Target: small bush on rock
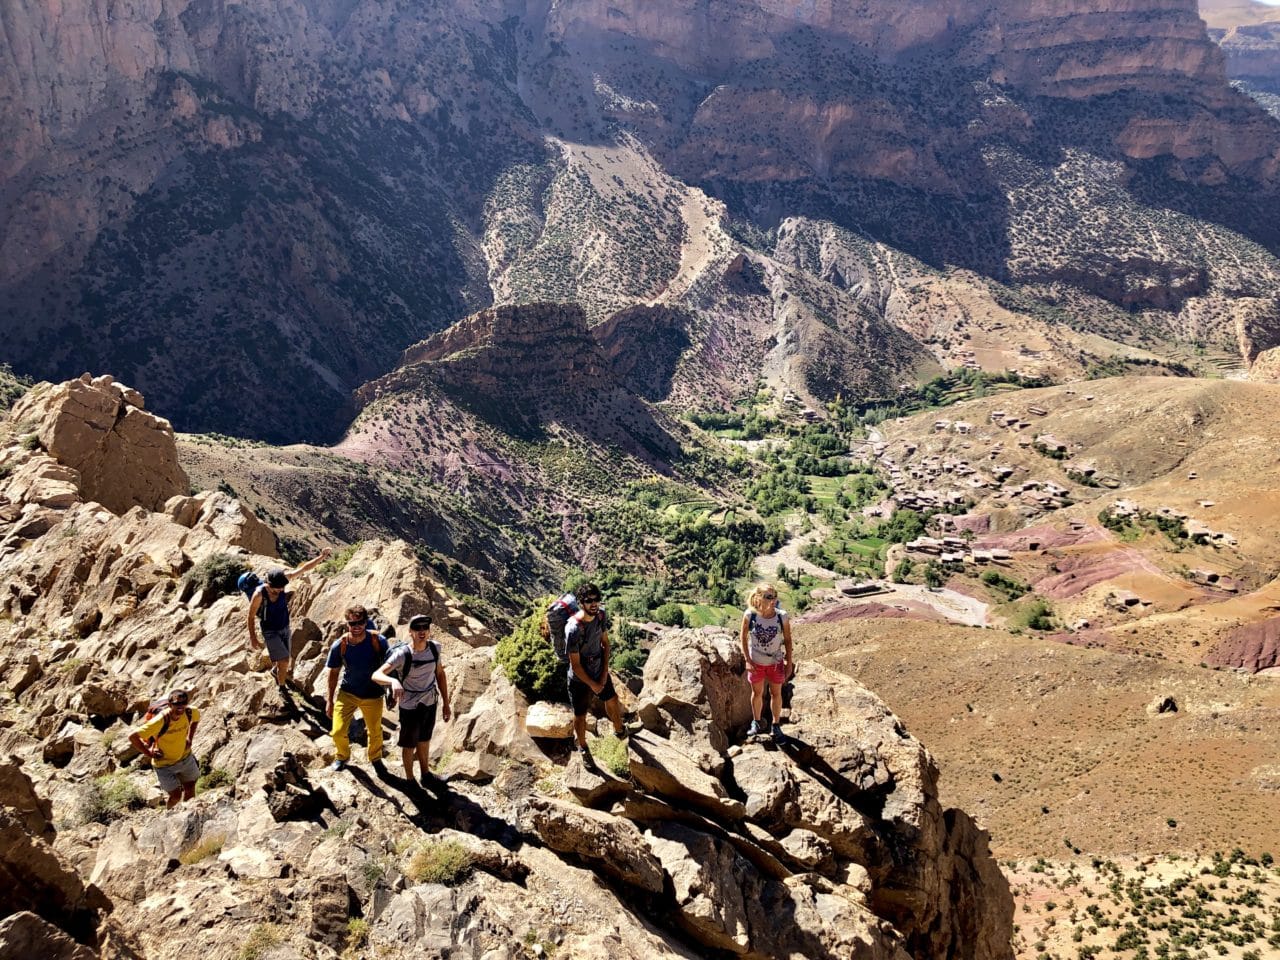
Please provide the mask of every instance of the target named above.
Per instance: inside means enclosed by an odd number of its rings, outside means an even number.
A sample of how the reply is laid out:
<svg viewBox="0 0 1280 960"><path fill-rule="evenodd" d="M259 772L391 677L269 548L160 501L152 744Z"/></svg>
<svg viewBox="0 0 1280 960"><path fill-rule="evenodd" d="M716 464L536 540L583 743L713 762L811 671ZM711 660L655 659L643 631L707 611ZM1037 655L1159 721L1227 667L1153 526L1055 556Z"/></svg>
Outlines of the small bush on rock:
<svg viewBox="0 0 1280 960"><path fill-rule="evenodd" d="M406 874L416 883L436 883L451 886L462 882L471 872L473 860L471 852L457 840L445 840L425 843L417 848L411 859Z"/></svg>
<svg viewBox="0 0 1280 960"><path fill-rule="evenodd" d="M212 856L218 855L224 847L225 839L224 835L215 835L203 840L179 855L179 862L185 865L191 865Z"/></svg>
<svg viewBox="0 0 1280 960"><path fill-rule="evenodd" d="M206 557L195 565L187 576L188 582L197 590L203 591L204 599L208 603L233 593L237 590L237 579L248 568L242 556L233 553L221 552Z"/></svg>
<svg viewBox="0 0 1280 960"><path fill-rule="evenodd" d="M143 797L133 782L125 773L115 773L95 778L89 785L81 805L81 818L83 822L96 822L106 824L121 817L128 811L140 808L143 804Z"/></svg>
<svg viewBox="0 0 1280 960"><path fill-rule="evenodd" d="M613 735L613 734L591 740L590 747L593 757L601 763L615 776L626 779L630 774L630 767L629 754L626 742Z"/></svg>
<svg viewBox="0 0 1280 960"><path fill-rule="evenodd" d="M239 960L260 960L273 948L283 943L286 938L283 930L277 924L259 924L252 928L240 951Z"/></svg>

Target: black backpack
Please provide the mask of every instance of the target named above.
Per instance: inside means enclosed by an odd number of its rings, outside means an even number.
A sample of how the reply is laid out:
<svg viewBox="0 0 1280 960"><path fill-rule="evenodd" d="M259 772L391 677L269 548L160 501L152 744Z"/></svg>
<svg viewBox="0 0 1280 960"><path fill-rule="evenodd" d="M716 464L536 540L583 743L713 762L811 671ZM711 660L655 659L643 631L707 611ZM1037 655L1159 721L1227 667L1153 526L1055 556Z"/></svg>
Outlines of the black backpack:
<svg viewBox="0 0 1280 960"><path fill-rule="evenodd" d="M543 636L549 638L558 659L567 662L568 656L565 646L565 634L568 620L582 610L574 593L566 593L551 603L546 612L543 625Z"/></svg>

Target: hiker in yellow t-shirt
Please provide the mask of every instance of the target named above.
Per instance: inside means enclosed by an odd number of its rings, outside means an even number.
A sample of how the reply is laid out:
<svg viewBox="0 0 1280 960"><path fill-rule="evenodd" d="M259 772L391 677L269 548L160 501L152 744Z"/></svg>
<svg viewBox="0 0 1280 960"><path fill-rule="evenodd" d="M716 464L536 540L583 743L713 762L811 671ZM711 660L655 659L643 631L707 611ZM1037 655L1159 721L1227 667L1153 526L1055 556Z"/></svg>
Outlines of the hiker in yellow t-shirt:
<svg viewBox="0 0 1280 960"><path fill-rule="evenodd" d="M184 690L173 690L150 720L146 720L129 735L130 743L141 753L150 758L161 788L168 794L167 807L175 807L181 800L193 798L200 769L191 747L200 717L198 709L189 706L189 694Z"/></svg>

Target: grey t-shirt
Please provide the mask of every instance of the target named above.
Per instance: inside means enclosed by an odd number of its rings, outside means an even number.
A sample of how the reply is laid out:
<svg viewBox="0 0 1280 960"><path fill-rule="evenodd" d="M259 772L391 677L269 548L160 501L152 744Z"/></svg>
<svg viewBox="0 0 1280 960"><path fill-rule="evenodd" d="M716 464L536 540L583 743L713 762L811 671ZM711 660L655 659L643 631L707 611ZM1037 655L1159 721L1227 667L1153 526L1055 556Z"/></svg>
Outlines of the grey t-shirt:
<svg viewBox="0 0 1280 960"><path fill-rule="evenodd" d="M430 640L422 652L414 652L408 644L401 645L392 649L384 666L386 674L400 680L404 689L404 694L398 705L399 709L412 709L420 705L430 705L436 702L438 696L436 668L441 659L439 643ZM412 656L412 664L407 676L403 676L405 658Z"/></svg>
<svg viewBox="0 0 1280 960"><path fill-rule="evenodd" d="M565 636L566 657L578 652L583 669L594 680L600 680L604 670L604 657L601 639L609 626L609 622L606 611L602 610L589 621L584 620L580 614L571 617L566 625ZM570 663L568 674L570 678L575 676Z"/></svg>

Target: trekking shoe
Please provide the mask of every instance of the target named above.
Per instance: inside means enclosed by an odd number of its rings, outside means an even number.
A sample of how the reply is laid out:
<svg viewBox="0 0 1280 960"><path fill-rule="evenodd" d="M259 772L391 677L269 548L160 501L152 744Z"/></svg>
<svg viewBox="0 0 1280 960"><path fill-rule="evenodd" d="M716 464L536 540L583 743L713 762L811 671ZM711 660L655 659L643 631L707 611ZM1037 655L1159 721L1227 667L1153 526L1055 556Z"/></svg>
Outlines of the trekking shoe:
<svg viewBox="0 0 1280 960"><path fill-rule="evenodd" d="M786 739L786 735L778 724L774 723L772 727L771 734L772 738L775 743L783 743Z"/></svg>
<svg viewBox="0 0 1280 960"><path fill-rule="evenodd" d="M347 766L347 761L341 759L337 759L331 763L328 769L334 772L339 772L345 770Z"/></svg>
<svg viewBox="0 0 1280 960"><path fill-rule="evenodd" d="M747 734L748 737L755 737L759 735L763 732L759 721L753 720L748 727Z"/></svg>
<svg viewBox="0 0 1280 960"><path fill-rule="evenodd" d="M595 769L595 761L588 747L584 745L575 747L584 767L591 769Z"/></svg>
<svg viewBox="0 0 1280 960"><path fill-rule="evenodd" d="M614 734L617 739L622 740L627 739L630 735L631 731L625 723L619 730L615 730Z"/></svg>

